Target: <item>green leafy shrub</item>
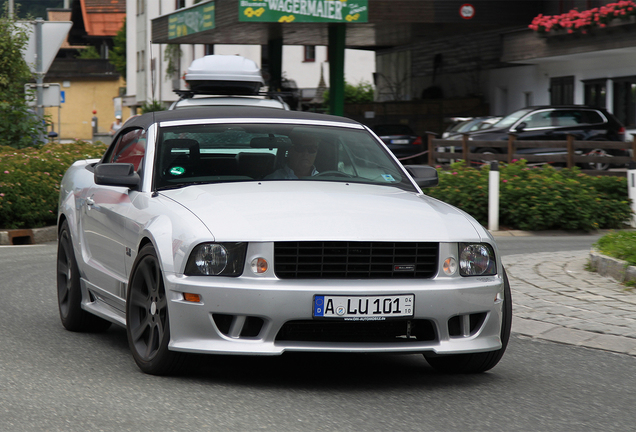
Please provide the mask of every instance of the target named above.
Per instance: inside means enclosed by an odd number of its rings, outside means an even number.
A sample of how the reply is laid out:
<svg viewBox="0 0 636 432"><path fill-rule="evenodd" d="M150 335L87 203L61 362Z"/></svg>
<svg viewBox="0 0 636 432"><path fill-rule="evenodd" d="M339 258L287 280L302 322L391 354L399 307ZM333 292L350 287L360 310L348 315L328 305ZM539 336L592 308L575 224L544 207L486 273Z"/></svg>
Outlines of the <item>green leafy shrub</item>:
<svg viewBox="0 0 636 432"><path fill-rule="evenodd" d="M75 160L91 158L100 158L107 146L78 141L72 144L46 144L38 148L28 148L19 150L9 147L0 147L0 228L34 228L56 224L60 182L65 172Z"/></svg>
<svg viewBox="0 0 636 432"><path fill-rule="evenodd" d="M636 266L636 231L622 231L610 233L600 238L594 245L603 254L619 259L627 261L629 265Z"/></svg>
<svg viewBox="0 0 636 432"><path fill-rule="evenodd" d="M578 168L558 170L549 165L539 168L529 168L523 160L508 165L504 164L500 165L500 211L499 220L501 225L512 229L535 230L563 229L588 231L601 228L620 228L632 216L628 198L626 179L621 177L598 177L582 174ZM462 163L452 164L449 171L439 171L440 183L437 188L426 189L425 193L462 209L473 216L481 223L486 225L488 220L488 186L489 168L477 169L466 167Z"/></svg>
<svg viewBox="0 0 636 432"><path fill-rule="evenodd" d="M144 102L142 106L141 107L141 113L143 114L151 112L154 112L166 110L166 108L160 101L154 100L149 103Z"/></svg>
<svg viewBox="0 0 636 432"><path fill-rule="evenodd" d="M344 86L344 103L350 104L359 103L372 103L374 99L374 88L372 84L363 80L357 84L353 85L345 81ZM329 90L326 90L323 94L324 106L329 108Z"/></svg>

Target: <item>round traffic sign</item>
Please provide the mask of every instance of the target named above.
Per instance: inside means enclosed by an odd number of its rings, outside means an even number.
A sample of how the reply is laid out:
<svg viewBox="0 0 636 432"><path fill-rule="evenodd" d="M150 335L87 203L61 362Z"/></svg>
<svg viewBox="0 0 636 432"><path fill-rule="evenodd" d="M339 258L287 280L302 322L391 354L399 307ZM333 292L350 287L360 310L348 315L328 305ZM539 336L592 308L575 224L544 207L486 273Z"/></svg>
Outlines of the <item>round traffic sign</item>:
<svg viewBox="0 0 636 432"><path fill-rule="evenodd" d="M475 13L475 7L471 4L463 4L460 8L459 13L460 11L460 16L464 19L471 19L474 17Z"/></svg>

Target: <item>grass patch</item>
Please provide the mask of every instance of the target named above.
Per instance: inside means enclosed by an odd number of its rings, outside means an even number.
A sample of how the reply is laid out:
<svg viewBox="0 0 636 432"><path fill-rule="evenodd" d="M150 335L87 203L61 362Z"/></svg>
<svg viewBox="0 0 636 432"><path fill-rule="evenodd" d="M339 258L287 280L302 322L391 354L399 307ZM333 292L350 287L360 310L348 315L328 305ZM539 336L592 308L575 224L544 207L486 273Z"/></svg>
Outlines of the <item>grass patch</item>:
<svg viewBox="0 0 636 432"><path fill-rule="evenodd" d="M608 256L626 261L630 266L636 266L636 231L622 231L620 232L613 232L604 236L597 241L594 246L602 253Z"/></svg>

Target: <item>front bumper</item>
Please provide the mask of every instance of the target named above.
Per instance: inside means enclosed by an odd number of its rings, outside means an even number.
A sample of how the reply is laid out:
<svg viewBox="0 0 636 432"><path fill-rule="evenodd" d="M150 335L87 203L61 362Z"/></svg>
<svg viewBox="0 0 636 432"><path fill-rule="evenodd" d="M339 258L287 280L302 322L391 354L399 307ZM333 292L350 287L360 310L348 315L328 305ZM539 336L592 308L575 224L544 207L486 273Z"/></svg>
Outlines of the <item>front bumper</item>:
<svg viewBox="0 0 636 432"><path fill-rule="evenodd" d="M198 353L267 355L279 355L286 351L325 352L388 352L415 353L432 352L440 354L467 353L497 350L502 347L500 338L504 287L502 276L464 278L457 276L415 280L282 280L276 278L250 277L231 278L223 277L189 277L167 273L165 277L168 296L171 338L169 346L170 350ZM393 294L415 294L414 319L404 320L404 328L411 327L408 321L429 322L433 330L431 337L420 340L404 336L385 341L304 340L278 336L281 329L291 322L309 323L316 329L322 324L312 317L314 295L343 295L360 296ZM457 333L454 323L470 323L475 316L481 317L478 324ZM202 300L197 303L186 302L183 296L184 292L199 294ZM243 332L249 322L260 322L255 331ZM221 327L219 317L228 324ZM340 322L343 327L348 322Z"/></svg>

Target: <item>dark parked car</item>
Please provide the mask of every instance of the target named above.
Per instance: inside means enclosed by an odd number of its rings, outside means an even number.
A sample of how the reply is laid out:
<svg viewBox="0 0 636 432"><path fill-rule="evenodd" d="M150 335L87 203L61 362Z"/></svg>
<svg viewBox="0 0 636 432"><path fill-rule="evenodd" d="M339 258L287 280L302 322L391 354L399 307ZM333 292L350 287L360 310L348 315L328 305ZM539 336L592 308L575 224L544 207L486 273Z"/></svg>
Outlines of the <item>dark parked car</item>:
<svg viewBox="0 0 636 432"><path fill-rule="evenodd" d="M398 124L385 124L370 127L380 138L397 158L401 160L406 160L410 163L415 162L416 156L425 150L421 137L416 134L408 125Z"/></svg>
<svg viewBox="0 0 636 432"><path fill-rule="evenodd" d="M529 107L513 112L496 123L490 128L469 133L469 139L483 141L507 140L510 133L516 134L518 140L536 140L565 141L570 133L576 140L597 141L625 141L625 128L615 116L604 109L573 105L571 106L547 106ZM563 154L568 151L564 148L538 148L517 149L517 153L538 155ZM586 153L620 156L627 155L625 151L617 150L586 150ZM474 148L470 150L479 153L489 153L506 152L503 148ZM591 164L590 168L601 169L607 169L610 164ZM451 139L462 139L460 137Z"/></svg>

